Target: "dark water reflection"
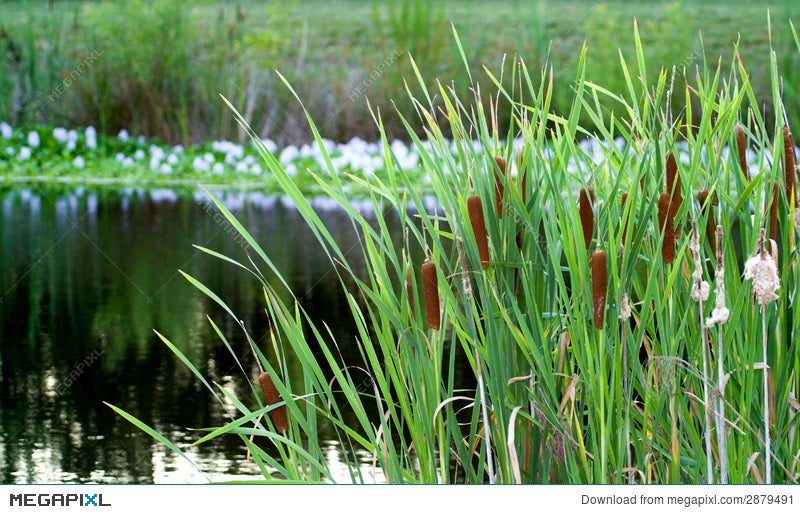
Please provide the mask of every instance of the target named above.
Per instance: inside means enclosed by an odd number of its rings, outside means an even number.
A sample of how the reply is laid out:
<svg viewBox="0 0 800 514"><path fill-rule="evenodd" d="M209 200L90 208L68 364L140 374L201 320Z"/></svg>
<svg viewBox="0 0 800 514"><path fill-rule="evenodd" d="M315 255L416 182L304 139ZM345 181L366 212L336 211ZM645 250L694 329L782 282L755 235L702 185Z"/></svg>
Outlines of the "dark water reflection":
<svg viewBox="0 0 800 514"><path fill-rule="evenodd" d="M210 315L234 346L253 379L257 373L240 329L217 305L178 274L179 269L193 275L225 299L256 340L267 333L263 294L253 277L192 247L195 243L240 259L246 256L240 242L213 213L205 194L162 191L115 191L78 189L66 192L31 189L0 189L0 483L113 483L176 483L258 477L258 470L247 461L239 439L222 437L189 451L200 471L115 414L103 401L120 406L183 446L200 437L185 428L219 426L225 422L224 409L153 333L154 328L170 339L208 377L248 399L250 385L205 318ZM354 338L335 272L294 208L282 199L258 194L227 193L222 197L275 262L313 317L326 320L340 342ZM343 212L318 204L331 231L345 249L357 243L350 223ZM331 442L331 459L336 460L337 448Z"/></svg>

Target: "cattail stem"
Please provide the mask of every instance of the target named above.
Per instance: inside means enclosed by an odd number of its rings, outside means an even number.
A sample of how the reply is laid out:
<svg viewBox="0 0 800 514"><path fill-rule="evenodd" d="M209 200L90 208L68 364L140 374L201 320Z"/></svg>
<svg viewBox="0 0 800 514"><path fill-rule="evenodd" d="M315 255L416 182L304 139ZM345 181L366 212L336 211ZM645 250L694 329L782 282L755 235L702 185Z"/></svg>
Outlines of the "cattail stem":
<svg viewBox="0 0 800 514"><path fill-rule="evenodd" d="M267 405L274 405L283 401L273 381L268 372L262 372L258 378ZM280 433L286 433L288 430L288 422L284 405L272 409L269 413L273 424L276 430Z"/></svg>
<svg viewBox="0 0 800 514"><path fill-rule="evenodd" d="M591 265L591 277L592 281L594 326L598 329L602 329L604 317L607 289L607 265L606 252L603 250L595 250L591 255L590 261Z"/></svg>
<svg viewBox="0 0 800 514"><path fill-rule="evenodd" d="M744 129L741 125L737 125L735 129L735 135L738 152L740 168L746 179L749 180L749 173L746 154L746 139Z"/></svg>
<svg viewBox="0 0 800 514"><path fill-rule="evenodd" d="M410 311L412 319L416 319L415 310L415 306L413 288L413 281L411 273L411 267L409 264L406 269L406 274L405 283L406 293L410 308Z"/></svg>
<svg viewBox="0 0 800 514"><path fill-rule="evenodd" d="M724 485L728 484L727 457L727 429L725 415L725 389L723 357L723 322L718 322L717 327L717 361L718 405L716 413L716 422L717 440L720 464L720 482ZM716 228L716 258L717 264L715 274L717 292L719 296L717 303L722 305L724 293L724 282L724 265L722 249L723 233L723 227L719 224Z"/></svg>
<svg viewBox="0 0 800 514"><path fill-rule="evenodd" d="M768 341L767 336L766 304L762 304L761 308L762 322L763 358L763 399L765 454L765 484L771 484L771 448L770 425L770 409L769 407L770 401L768 380L767 351L767 345Z"/></svg>
<svg viewBox="0 0 800 514"><path fill-rule="evenodd" d="M587 250L589 249L592 239L594 227L594 217L592 203L589 196L594 197L592 187L587 188L581 188L579 195L579 213L585 246Z"/></svg>
<svg viewBox="0 0 800 514"><path fill-rule="evenodd" d="M711 412L713 403L709 391L709 369L708 346L706 332L704 324L704 305L708 292L707 285L702 279L702 265L698 232L696 222L692 221L691 248L695 265L693 292L693 296L698 303L701 339L701 347L702 363L705 424L704 437L706 449L707 479L708 484L713 484L713 454L711 440L711 433L712 419Z"/></svg>
<svg viewBox="0 0 800 514"><path fill-rule="evenodd" d="M478 249L482 269L487 269L489 264L488 240L481 198L477 195L470 195L467 199L468 214Z"/></svg>
<svg viewBox="0 0 800 514"><path fill-rule="evenodd" d="M439 330L441 323L438 283L437 267L433 262L428 261L422 264L421 269L426 311L426 319L429 328L433 330Z"/></svg>

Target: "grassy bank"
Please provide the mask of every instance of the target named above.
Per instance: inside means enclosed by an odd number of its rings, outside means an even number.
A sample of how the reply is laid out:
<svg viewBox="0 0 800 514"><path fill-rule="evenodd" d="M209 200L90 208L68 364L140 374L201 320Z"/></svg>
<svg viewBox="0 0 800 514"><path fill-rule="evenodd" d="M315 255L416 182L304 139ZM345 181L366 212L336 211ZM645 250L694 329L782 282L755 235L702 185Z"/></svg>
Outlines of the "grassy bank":
<svg viewBox="0 0 800 514"><path fill-rule="evenodd" d="M768 119L774 114L770 99L768 9L773 19L772 46L777 52L788 119L800 119L800 76L796 69L788 20L799 13L795 2L675 2L503 1L491 3L457 0L426 7L424 2L384 2L355 1L199 2L188 6L174 0L110 2L57 1L53 3L4 0L0 35L0 117L18 128L32 124L72 127L95 126L101 133L116 134L122 129L186 146L213 140L245 141L246 137L217 95L226 95L258 134L286 146L311 140L302 112L287 94L273 70L277 69L291 82L327 138L345 142L356 136L373 141L380 137L366 103L381 109L386 135L409 139L393 105L408 116L414 109L403 87L407 81L416 96L423 95L407 56L413 54L432 94L437 80L454 85L458 97L465 101L470 85L492 86L482 72L484 65L500 77L503 56L507 56L503 85L511 89L509 66L516 55L535 70L546 62L553 66L553 110L563 115L570 109L580 48L589 43L585 75L618 95L626 92L625 77L616 64L620 49L629 62L634 62L633 19L637 18L648 64L647 79L654 82L661 68L675 71L675 96L668 107L677 113L685 106L684 85L696 86L695 66L731 60L735 43L750 75L755 101ZM450 36L451 21L461 34L470 69L465 69ZM506 109L498 112L498 123L507 125L513 112ZM583 114L580 122L589 129L594 122ZM410 116L417 133L424 126Z"/></svg>

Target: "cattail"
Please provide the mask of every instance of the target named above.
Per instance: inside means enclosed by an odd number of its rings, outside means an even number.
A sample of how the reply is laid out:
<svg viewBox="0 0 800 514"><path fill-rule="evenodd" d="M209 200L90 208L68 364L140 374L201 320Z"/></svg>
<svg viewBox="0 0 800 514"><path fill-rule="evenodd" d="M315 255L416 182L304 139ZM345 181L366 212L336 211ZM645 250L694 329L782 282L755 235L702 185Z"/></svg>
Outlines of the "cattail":
<svg viewBox="0 0 800 514"><path fill-rule="evenodd" d="M707 240L708 240L713 253L716 254L716 233L715 235L716 225L714 211L711 207L719 205L715 194L711 196L709 200L709 193L706 189L702 189L698 194L698 200L701 207L701 213L708 218L707 219L705 230Z"/></svg>
<svg viewBox="0 0 800 514"><path fill-rule="evenodd" d="M622 243L623 246L627 240L627 236L629 221L633 214L631 211L628 216L629 217L625 217L625 209L628 197L628 192L623 192L621 198L621 214L623 217Z"/></svg>
<svg viewBox="0 0 800 514"><path fill-rule="evenodd" d="M795 186L796 181L795 158L794 148L791 133L787 127L783 127L784 158L785 170L785 187L787 199L791 207L795 202Z"/></svg>
<svg viewBox="0 0 800 514"><path fill-rule="evenodd" d="M411 273L411 269L410 265L406 268L406 273L405 284L407 297L409 302L412 319L415 319L415 310L413 289L413 285Z"/></svg>
<svg viewBox="0 0 800 514"><path fill-rule="evenodd" d="M494 158L494 159L499 171L495 169L495 197L496 211L498 218L502 218L503 216L504 181L506 173L506 160L498 156Z"/></svg>
<svg viewBox="0 0 800 514"><path fill-rule="evenodd" d="M663 193L659 196L658 203L658 208L659 230L663 233L662 256L663 263L669 263L673 262L675 258L674 223L674 219L671 214L670 209L670 197L669 193Z"/></svg>
<svg viewBox="0 0 800 514"><path fill-rule="evenodd" d="M467 205L470 222L475 236L481 262L482 269L487 270L489 263L488 239L487 235L481 198L477 195L472 195L467 198Z"/></svg>
<svg viewBox="0 0 800 514"><path fill-rule="evenodd" d="M267 406L280 403L282 399L268 372L263 372L259 375L258 379L264 395ZM284 405L271 410L269 414L275 428L279 433L285 433L288 429L288 422Z"/></svg>
<svg viewBox="0 0 800 514"><path fill-rule="evenodd" d="M735 135L739 158L739 163L741 170L745 177L745 178L749 180L749 173L746 154L746 141L744 128L740 125L735 126Z"/></svg>
<svg viewBox="0 0 800 514"><path fill-rule="evenodd" d="M607 290L607 265L606 252L603 250L595 250L591 255L590 259L593 299L594 326L598 329L602 329L604 316Z"/></svg>
<svg viewBox="0 0 800 514"><path fill-rule="evenodd" d="M674 152L668 152L666 156L666 186L670 201L669 206L670 217L674 220L682 203L682 195L681 191L682 183ZM674 226L674 237L677 238L680 234L680 226Z"/></svg>
<svg viewBox="0 0 800 514"><path fill-rule="evenodd" d="M772 197L769 212L769 238L773 241L777 241L778 215L779 191L779 187L777 182L773 182L773 186Z"/></svg>
<svg viewBox="0 0 800 514"><path fill-rule="evenodd" d="M426 317L429 329L439 330L441 320L440 316L439 297L437 269L435 263L428 261L422 264L421 270L425 301Z"/></svg>
<svg viewBox="0 0 800 514"><path fill-rule="evenodd" d="M592 239L594 224L594 216L592 208L592 204L590 198L594 197L593 188L580 188L579 205L579 212L581 224L583 232L585 246L588 251Z"/></svg>

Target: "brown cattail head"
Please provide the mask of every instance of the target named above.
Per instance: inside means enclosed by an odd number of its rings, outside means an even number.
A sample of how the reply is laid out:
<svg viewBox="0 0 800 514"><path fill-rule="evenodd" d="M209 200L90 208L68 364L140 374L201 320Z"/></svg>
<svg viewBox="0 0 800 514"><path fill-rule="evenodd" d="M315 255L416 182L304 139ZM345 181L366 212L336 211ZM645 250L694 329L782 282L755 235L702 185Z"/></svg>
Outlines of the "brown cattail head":
<svg viewBox="0 0 800 514"><path fill-rule="evenodd" d="M595 250L591 255L590 260L593 298L594 327L602 330L604 317L607 289L607 265L606 252L603 250Z"/></svg>
<svg viewBox="0 0 800 514"><path fill-rule="evenodd" d="M796 204L795 198L796 180L795 158L794 147L791 133L787 127L783 127L784 158L785 178L785 188L786 194L790 207Z"/></svg>
<svg viewBox="0 0 800 514"><path fill-rule="evenodd" d="M282 399L268 372L262 372L258 378L266 403L268 406L280 403ZM288 423L286 414L285 405L272 409L269 413L275 429L280 433L284 433L288 431Z"/></svg>
<svg viewBox="0 0 800 514"><path fill-rule="evenodd" d="M707 216L707 220L705 232L713 253L716 254L716 225L714 211L712 207L718 205L716 195L709 195L709 193L706 189L702 189L698 194L698 199L701 209L701 213L705 216Z"/></svg>
<svg viewBox="0 0 800 514"><path fill-rule="evenodd" d="M735 126L735 136L738 152L740 168L746 179L749 179L749 172L747 164L746 151L747 148L744 128L740 125Z"/></svg>
<svg viewBox="0 0 800 514"><path fill-rule="evenodd" d="M666 156L666 187L669 194L670 201L669 208L671 218L674 220L682 203L682 195L681 190L682 186L681 179L674 152L668 152ZM680 226L674 226L674 238L680 237Z"/></svg>
<svg viewBox="0 0 800 514"><path fill-rule="evenodd" d="M477 195L472 195L467 198L467 205L470 222L475 236L481 262L482 269L487 269L489 264L488 240L481 198Z"/></svg>
<svg viewBox="0 0 800 514"><path fill-rule="evenodd" d="M594 216L590 196L593 200L594 194L593 190L590 186L587 192L587 188L581 188L579 198L579 212L581 224L583 232L585 247L588 250L590 246L592 238L594 226Z"/></svg>
<svg viewBox="0 0 800 514"><path fill-rule="evenodd" d="M778 217L779 189L778 182L773 182L772 195L769 211L769 238L774 241L777 241Z"/></svg>
<svg viewBox="0 0 800 514"><path fill-rule="evenodd" d="M425 303L427 324L430 329L439 330L441 321L440 313L437 268L433 262L428 261L423 264L421 269Z"/></svg>
<svg viewBox="0 0 800 514"><path fill-rule="evenodd" d="M506 162L504 158L498 156L494 158L498 170L495 170L495 195L496 213L499 219L503 217L503 207L504 185L504 181L506 178Z"/></svg>
<svg viewBox="0 0 800 514"><path fill-rule="evenodd" d="M665 192L660 195L658 201L658 208L659 230L663 234L662 255L662 260L666 263L670 263L674 261L675 257L674 222L670 208L670 194Z"/></svg>
<svg viewBox="0 0 800 514"><path fill-rule="evenodd" d="M627 218L625 215L625 210L627 202L628 196L628 192L623 192L621 198L621 215L623 218L622 245L626 243L629 221L633 214L634 213L630 212Z"/></svg>

